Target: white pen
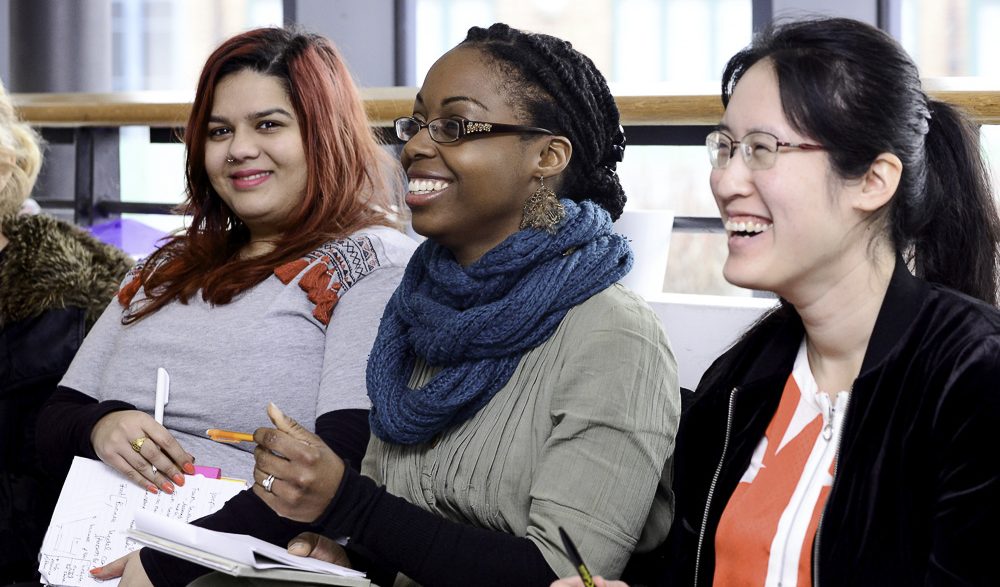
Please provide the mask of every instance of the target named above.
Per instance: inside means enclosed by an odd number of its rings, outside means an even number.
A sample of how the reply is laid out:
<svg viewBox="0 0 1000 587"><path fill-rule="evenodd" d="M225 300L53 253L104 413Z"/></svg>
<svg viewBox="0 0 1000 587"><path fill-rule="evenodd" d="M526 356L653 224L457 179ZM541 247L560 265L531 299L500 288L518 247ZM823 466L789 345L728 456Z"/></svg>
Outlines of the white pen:
<svg viewBox="0 0 1000 587"><path fill-rule="evenodd" d="M157 377L155 397L154 416L155 421L162 425L164 413L164 406L169 402L169 376L167 372L163 367L157 368Z"/></svg>

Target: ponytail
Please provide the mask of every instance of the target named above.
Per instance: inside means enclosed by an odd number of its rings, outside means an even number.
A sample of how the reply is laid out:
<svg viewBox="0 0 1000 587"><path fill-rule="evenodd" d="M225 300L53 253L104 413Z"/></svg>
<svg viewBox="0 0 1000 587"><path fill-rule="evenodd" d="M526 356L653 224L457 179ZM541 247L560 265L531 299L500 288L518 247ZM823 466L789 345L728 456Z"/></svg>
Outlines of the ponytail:
<svg viewBox="0 0 1000 587"><path fill-rule="evenodd" d="M895 241L900 244L909 243L908 252L917 276L947 286L997 306L997 247L1000 242L1000 221L991 188L989 172L981 155L978 129L955 107L940 101L929 100L930 118L928 131L925 140L926 182L923 195L911 206L896 206L896 212L907 216L893 223Z"/></svg>

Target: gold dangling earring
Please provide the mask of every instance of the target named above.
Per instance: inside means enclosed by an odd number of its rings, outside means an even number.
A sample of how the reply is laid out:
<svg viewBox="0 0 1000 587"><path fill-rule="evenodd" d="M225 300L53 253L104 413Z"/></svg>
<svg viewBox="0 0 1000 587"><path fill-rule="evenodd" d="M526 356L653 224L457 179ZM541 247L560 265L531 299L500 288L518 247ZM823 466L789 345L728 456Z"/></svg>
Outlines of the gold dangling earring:
<svg viewBox="0 0 1000 587"><path fill-rule="evenodd" d="M520 224L520 229L531 228L544 230L550 233L556 233L556 226L565 216L565 209L553 191L544 185L544 177L540 176L540 185L528 198L524 203L522 220Z"/></svg>

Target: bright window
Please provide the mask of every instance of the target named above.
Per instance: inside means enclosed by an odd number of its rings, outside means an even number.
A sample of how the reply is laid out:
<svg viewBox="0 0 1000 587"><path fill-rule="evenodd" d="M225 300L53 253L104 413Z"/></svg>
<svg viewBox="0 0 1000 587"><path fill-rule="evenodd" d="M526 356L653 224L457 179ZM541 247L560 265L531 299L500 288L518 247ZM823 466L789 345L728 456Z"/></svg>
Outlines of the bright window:
<svg viewBox="0 0 1000 587"><path fill-rule="evenodd" d="M918 64L922 76L926 78L974 77L978 80L958 80L958 85L972 85L991 90L1000 90L1000 61L996 57L1000 52L1000 35L995 34L1000 28L1000 0L900 0L902 28L901 43ZM1000 126L982 126L983 150L991 165L995 189L1000 189Z"/></svg>

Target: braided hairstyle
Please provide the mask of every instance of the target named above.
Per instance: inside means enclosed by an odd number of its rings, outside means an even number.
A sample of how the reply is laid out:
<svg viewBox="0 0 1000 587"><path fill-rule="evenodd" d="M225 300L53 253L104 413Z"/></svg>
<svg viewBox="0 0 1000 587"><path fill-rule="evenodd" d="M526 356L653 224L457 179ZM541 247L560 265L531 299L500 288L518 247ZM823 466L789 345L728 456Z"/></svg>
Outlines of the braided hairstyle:
<svg viewBox="0 0 1000 587"><path fill-rule="evenodd" d="M560 197L567 197L575 201L590 200L607 211L613 220L620 216L626 200L616 170L617 163L622 160L626 138L620 125L619 111L605 79L589 58L573 48L569 42L552 36L521 31L497 22L488 28L472 27L462 45L479 49L505 81L501 86L507 94L508 103L527 124L548 129L569 139L573 146L573 153L559 189Z"/></svg>

